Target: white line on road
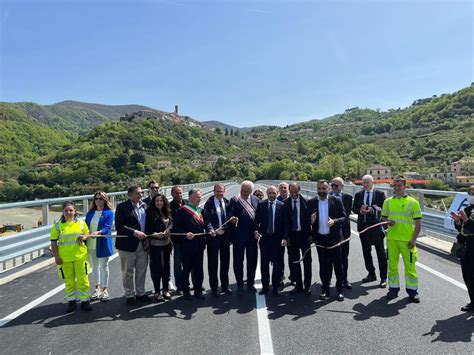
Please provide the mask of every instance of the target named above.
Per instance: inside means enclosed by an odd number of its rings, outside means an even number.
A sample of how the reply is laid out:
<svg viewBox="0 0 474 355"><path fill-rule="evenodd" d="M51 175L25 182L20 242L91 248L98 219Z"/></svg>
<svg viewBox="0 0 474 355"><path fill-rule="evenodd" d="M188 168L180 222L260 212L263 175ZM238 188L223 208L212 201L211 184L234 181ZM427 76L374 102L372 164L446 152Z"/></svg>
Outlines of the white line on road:
<svg viewBox="0 0 474 355"><path fill-rule="evenodd" d="M61 291L65 288L65 284L61 284L61 285L57 287L36 299L32 301L23 307L1 319L0 320L0 327L2 327L13 320L40 304L51 297L52 297ZM108 260L110 261L114 260L119 254L115 254Z"/></svg>
<svg viewBox="0 0 474 355"><path fill-rule="evenodd" d="M428 266L421 263L417 261L416 265L434 275L439 277L444 280L449 282L458 287L466 291L467 291L467 287L463 283L456 280L444 274L433 269ZM354 235L359 236L359 234L357 231L351 230Z"/></svg>
<svg viewBox="0 0 474 355"><path fill-rule="evenodd" d="M263 354L274 354L273 346L272 341L271 332L266 303L265 295L259 295L257 291L256 296L256 300L257 316L259 333L260 353ZM260 269L260 262L258 262L257 266L256 275L255 286L259 292L262 288Z"/></svg>

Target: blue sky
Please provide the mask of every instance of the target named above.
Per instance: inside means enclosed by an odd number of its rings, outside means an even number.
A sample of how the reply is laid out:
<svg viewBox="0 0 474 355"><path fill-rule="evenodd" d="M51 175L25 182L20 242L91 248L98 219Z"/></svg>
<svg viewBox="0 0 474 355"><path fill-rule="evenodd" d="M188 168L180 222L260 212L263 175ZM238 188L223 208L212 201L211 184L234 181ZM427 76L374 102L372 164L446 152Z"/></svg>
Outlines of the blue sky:
<svg viewBox="0 0 474 355"><path fill-rule="evenodd" d="M240 127L264 124L284 125L339 113L354 106L387 109L407 106L417 99L457 91L473 82L473 6L471 1L430 1L424 0L388 1L216 1L79 1L57 0L44 1L0 0L1 42L0 102L31 101L47 105L68 99L107 104L141 104L168 111L178 104L182 113L200 120L217 120Z"/></svg>

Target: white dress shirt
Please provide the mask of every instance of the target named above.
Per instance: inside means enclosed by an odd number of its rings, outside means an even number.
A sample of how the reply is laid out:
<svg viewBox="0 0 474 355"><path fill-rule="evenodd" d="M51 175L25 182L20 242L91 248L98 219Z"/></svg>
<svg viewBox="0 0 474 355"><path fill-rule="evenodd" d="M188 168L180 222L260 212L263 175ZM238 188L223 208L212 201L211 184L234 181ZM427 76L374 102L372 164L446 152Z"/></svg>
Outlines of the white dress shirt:
<svg viewBox="0 0 474 355"><path fill-rule="evenodd" d="M323 200L319 199L318 201L319 213L318 217L319 221L318 233L322 235L325 235L330 234L330 227L328 226L329 214L329 209L328 198L327 198Z"/></svg>

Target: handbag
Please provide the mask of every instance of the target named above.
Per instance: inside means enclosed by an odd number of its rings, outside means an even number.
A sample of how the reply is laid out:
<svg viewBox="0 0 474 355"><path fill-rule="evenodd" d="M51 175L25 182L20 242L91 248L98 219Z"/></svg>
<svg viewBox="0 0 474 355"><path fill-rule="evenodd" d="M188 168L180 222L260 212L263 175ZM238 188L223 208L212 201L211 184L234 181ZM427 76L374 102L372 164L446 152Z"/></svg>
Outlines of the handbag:
<svg viewBox="0 0 474 355"><path fill-rule="evenodd" d="M456 257L460 259L462 259L465 257L467 248L466 249L466 245L462 243L460 243L456 241L456 242L453 243L451 250L451 254Z"/></svg>

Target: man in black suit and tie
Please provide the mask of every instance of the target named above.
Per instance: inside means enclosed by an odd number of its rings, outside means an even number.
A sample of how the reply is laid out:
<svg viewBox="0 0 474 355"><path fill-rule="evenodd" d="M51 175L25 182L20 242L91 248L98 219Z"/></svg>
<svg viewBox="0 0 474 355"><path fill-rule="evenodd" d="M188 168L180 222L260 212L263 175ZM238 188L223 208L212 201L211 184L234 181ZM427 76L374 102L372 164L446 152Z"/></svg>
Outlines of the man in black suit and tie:
<svg viewBox="0 0 474 355"><path fill-rule="evenodd" d="M289 257L289 262L290 272L295 283L295 288L289 292L293 293L304 292L305 295L311 295L312 261L311 250L307 251L310 247L312 242L310 232L310 221L308 213L308 202L300 193L300 186L296 183L290 183L289 188L290 198L285 200L285 216L288 233L288 240L283 243L288 245ZM306 254L303 260L304 272L304 288L300 263L295 263L306 251Z"/></svg>
<svg viewBox="0 0 474 355"><path fill-rule="evenodd" d="M259 202L256 212L255 223L255 239L259 241L261 260L262 290L258 293L262 295L268 293L269 287L269 263L273 262L272 277L272 281L273 295L279 296L279 287L282 267L280 258L283 238L286 231L284 213L284 204L277 200L277 188L274 186L269 186L266 191L268 199Z"/></svg>
<svg viewBox="0 0 474 355"><path fill-rule="evenodd" d="M384 191L374 190L374 178L370 175L366 175L361 179L364 189L356 193L354 197L354 202L352 211L358 215L357 224L357 229L359 232L381 221L381 210L386 197ZM365 264L368 274L362 281L363 283L375 281L377 279L371 253L371 246L375 246L378 261L381 281L380 288L387 288L387 258L384 246L384 232L382 227L377 227L359 235L360 236Z"/></svg>
<svg viewBox="0 0 474 355"><path fill-rule="evenodd" d="M220 253L220 279L222 292L231 296L232 292L229 288L229 277L228 277L230 257L230 234L229 236L227 225L221 227L227 220L229 201L224 197L225 191L225 185L222 183L217 183L214 187L214 195L209 198L204 205L203 214L204 220L208 233L206 240L207 244L208 266L209 280L212 296L218 297L218 278L219 256Z"/></svg>
<svg viewBox="0 0 474 355"><path fill-rule="evenodd" d="M200 299L204 298L202 291L203 276L203 256L205 248L205 235L198 235L206 232L206 230L201 208L198 207L201 201L202 192L198 189L191 189L189 192L189 202L178 210L177 209L176 218L173 231L177 233L182 233L186 235L179 236L180 240L179 242L181 246L183 270L183 297L189 301L191 298L189 284L189 277L191 272L194 272L193 286L195 298Z"/></svg>
<svg viewBox="0 0 474 355"><path fill-rule="evenodd" d="M234 272L237 283L237 295L244 295L243 284L243 267L244 255L246 256L247 272L247 288L249 292L253 293L257 292L254 286L258 254L257 246L257 242L254 236L255 228L255 212L259 201L258 198L252 195L254 184L250 181L245 181L241 183L240 194L231 198L229 205L229 216L234 217L231 222L232 224L229 229L231 232L231 238L233 246L233 264Z"/></svg>
<svg viewBox="0 0 474 355"><path fill-rule="evenodd" d="M336 300L341 301L345 300L342 292L344 278L341 254L341 247L336 245L342 241L341 228L348 219L341 200L333 196L329 196L329 182L326 180L319 180L317 184L317 190L318 196L309 201L309 211L311 222L313 240L318 245L317 249L320 266L320 274L322 285L320 300L326 300L329 296L329 290L332 272L333 267L336 275L336 289L338 294Z"/></svg>
<svg viewBox="0 0 474 355"><path fill-rule="evenodd" d="M351 194L343 192L342 191L344 184L344 180L340 177L335 177L331 182L331 190L330 195L340 199L342 202L347 216L349 217L352 207L353 198ZM343 266L344 278L343 287L347 289L352 289L352 285L348 280L348 265L349 245L349 241L341 245L341 254ZM347 222L343 224L341 228L342 238L346 239L351 237L351 230L350 221L348 217Z"/></svg>
<svg viewBox="0 0 474 355"><path fill-rule="evenodd" d="M128 194L129 200L121 203L117 206L115 216L115 225L118 235L126 235L129 237L116 239L115 246L118 251L121 263L121 268L123 276L122 280L126 299L128 305L134 305L137 300L146 302L150 299L145 295L145 281L148 264L148 252L144 243L146 237L145 232L146 206L142 201L142 188L138 185L133 185L128 188Z"/></svg>

